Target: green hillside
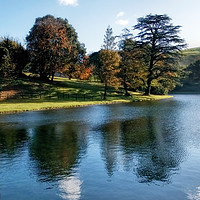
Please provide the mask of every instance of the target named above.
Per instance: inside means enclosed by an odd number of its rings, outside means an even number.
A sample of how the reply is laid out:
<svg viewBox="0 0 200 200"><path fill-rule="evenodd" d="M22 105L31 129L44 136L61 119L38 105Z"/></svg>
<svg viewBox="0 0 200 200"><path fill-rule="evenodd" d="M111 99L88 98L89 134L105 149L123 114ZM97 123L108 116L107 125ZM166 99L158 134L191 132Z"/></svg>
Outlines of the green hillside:
<svg viewBox="0 0 200 200"><path fill-rule="evenodd" d="M198 48L192 48L183 50L182 52L187 55L190 54L200 54L200 47L196 47Z"/></svg>
<svg viewBox="0 0 200 200"><path fill-rule="evenodd" d="M174 93L200 93L200 85L199 81L196 80L192 74L192 73L191 69L187 68L190 67L188 66L194 63L199 60L200 60L200 47L196 47L198 48L192 48L183 50L182 53L183 56L182 57L180 60L180 65L186 68L188 75L186 79L182 80L182 86L178 86L173 92ZM196 73L195 71L194 73Z"/></svg>
<svg viewBox="0 0 200 200"><path fill-rule="evenodd" d="M180 63L185 66L187 66L195 62L200 59L200 47L196 47L198 48L194 48L186 49L182 51L183 57L181 59Z"/></svg>

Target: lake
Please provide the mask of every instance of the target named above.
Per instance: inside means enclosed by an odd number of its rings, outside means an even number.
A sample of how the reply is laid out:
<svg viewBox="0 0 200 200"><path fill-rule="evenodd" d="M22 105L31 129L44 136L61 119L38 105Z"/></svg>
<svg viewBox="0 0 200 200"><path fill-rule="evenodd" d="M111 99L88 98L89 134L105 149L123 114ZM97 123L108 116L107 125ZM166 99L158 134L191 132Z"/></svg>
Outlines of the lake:
<svg viewBox="0 0 200 200"><path fill-rule="evenodd" d="M175 95L173 99L150 102L141 102L129 104L101 105L77 108L29 112L14 114L0 115L0 200L7 200L89 200L158 200L176 200L180 199L199 200L200 196L200 95Z"/></svg>

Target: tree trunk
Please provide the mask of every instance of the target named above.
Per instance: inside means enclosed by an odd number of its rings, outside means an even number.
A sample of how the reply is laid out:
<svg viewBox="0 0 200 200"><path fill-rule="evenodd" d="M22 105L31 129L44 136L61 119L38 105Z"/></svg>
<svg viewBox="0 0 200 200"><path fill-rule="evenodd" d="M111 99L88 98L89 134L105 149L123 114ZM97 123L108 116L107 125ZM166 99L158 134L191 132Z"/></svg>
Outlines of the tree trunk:
<svg viewBox="0 0 200 200"><path fill-rule="evenodd" d="M53 82L54 77L55 73L56 72L52 72L51 81Z"/></svg>
<svg viewBox="0 0 200 200"><path fill-rule="evenodd" d="M149 72L147 79L147 88L145 90L145 95L148 95L149 97L151 90L151 84L153 79L152 75L153 77L153 60L154 60L153 56L151 56L149 68L148 70Z"/></svg>
<svg viewBox="0 0 200 200"><path fill-rule="evenodd" d="M104 95L103 100L106 100L107 92L108 88L106 83L105 85L104 90Z"/></svg>
<svg viewBox="0 0 200 200"><path fill-rule="evenodd" d="M126 70L125 68L123 71L124 74L123 79L123 83L125 92L125 96L130 96L130 94L128 92L128 87L126 81L127 83L127 79Z"/></svg>
<svg viewBox="0 0 200 200"><path fill-rule="evenodd" d="M130 94L128 92L128 87L125 81L124 84L125 96L130 96Z"/></svg>
<svg viewBox="0 0 200 200"><path fill-rule="evenodd" d="M150 95L151 87L151 81L147 81L147 88L145 89L145 93L144 94L148 96ZM148 82L149 82L149 83L148 84Z"/></svg>

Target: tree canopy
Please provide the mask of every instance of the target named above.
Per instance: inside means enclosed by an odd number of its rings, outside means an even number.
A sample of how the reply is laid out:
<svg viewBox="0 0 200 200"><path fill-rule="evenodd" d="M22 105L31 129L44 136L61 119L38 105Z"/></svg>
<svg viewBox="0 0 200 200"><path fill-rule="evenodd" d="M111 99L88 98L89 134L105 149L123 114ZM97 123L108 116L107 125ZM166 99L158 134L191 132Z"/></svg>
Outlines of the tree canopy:
<svg viewBox="0 0 200 200"><path fill-rule="evenodd" d="M54 73L58 71L63 68L67 65L71 65L76 64L79 60L83 58L85 51L82 47L78 40L77 34L74 28L70 25L66 19L56 18L50 15L48 15L41 18L37 18L34 25L30 31L28 36L26 37L27 43L27 48L31 55L31 60L33 67L35 71L39 71L41 78L46 79L51 76L53 81Z"/></svg>
<svg viewBox="0 0 200 200"><path fill-rule="evenodd" d="M125 91L125 95L128 96L129 96L128 89L132 89L136 90L137 89L141 89L144 85L146 77L146 73L143 62L142 63L141 56L141 50L137 47L137 43L131 38L125 38L124 40L120 42L121 49L119 53L121 57L120 70L119 76L121 79L121 81Z"/></svg>
<svg viewBox="0 0 200 200"><path fill-rule="evenodd" d="M115 51L103 49L103 50L100 51L100 56L101 64L102 64L100 69L99 70L99 77L104 85L105 86L104 93L104 101L106 98L108 88L108 86L115 86L119 85L119 80L116 75L119 71L119 67L120 61L121 60L119 55L117 51Z"/></svg>
<svg viewBox="0 0 200 200"><path fill-rule="evenodd" d="M26 65L28 64L29 60L29 55L25 48L19 43L16 41L8 37L3 37L5 38L1 38L0 43L0 74L1 78L6 78L16 76L14 77L18 77L22 75L22 72Z"/></svg>
<svg viewBox="0 0 200 200"><path fill-rule="evenodd" d="M174 65L179 57L181 49L185 47L184 40L179 37L180 26L174 26L170 21L172 20L166 15L154 15L150 14L145 17L138 18L138 23L134 27L134 29L140 31L136 37L140 45L140 48L143 50L147 69L148 73L147 78L147 82L145 94L149 95L151 91L152 81L157 80L161 77L165 77L165 81L169 77L170 81L177 77L176 72L177 74L178 70L175 65Z"/></svg>

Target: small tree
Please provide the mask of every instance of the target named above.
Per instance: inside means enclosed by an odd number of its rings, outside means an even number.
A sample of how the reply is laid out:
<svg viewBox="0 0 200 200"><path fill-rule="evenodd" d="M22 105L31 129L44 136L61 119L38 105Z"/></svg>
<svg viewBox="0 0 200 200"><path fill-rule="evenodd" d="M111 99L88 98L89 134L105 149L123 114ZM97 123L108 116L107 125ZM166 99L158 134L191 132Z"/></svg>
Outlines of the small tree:
<svg viewBox="0 0 200 200"><path fill-rule="evenodd" d="M121 80L121 81L125 91L125 96L129 96L128 89L131 88L136 90L136 89L145 85L145 77L146 73L145 70L144 65L140 58L141 58L141 51L137 46L136 42L132 39L131 38L127 38L119 43L122 45L120 45L121 49L119 53L120 53L121 58L119 78L120 76Z"/></svg>
<svg viewBox="0 0 200 200"><path fill-rule="evenodd" d="M9 52L6 48L2 47L0 47L0 78L6 78L12 75L11 74L11 72L14 70L11 67L11 63L10 59Z"/></svg>
<svg viewBox="0 0 200 200"><path fill-rule="evenodd" d="M75 68L74 78L76 78L82 80L87 80L92 76L93 72L93 64L92 66L89 62L89 57L87 56L85 56L82 63L76 65Z"/></svg>
<svg viewBox="0 0 200 200"><path fill-rule="evenodd" d="M29 60L29 55L25 48L19 43L7 37L5 37L1 39L0 44L0 49L1 47L0 54L0 63L1 77L14 77L12 76L18 77L22 75L22 72L26 65L28 64Z"/></svg>
<svg viewBox="0 0 200 200"><path fill-rule="evenodd" d="M99 74L102 64L100 58L100 51L96 52L95 52L90 55L89 56L89 64L93 66L93 75L94 79L96 78L101 80L102 82L102 78L100 78L100 72Z"/></svg>
<svg viewBox="0 0 200 200"><path fill-rule="evenodd" d="M119 55L117 51L107 50L101 50L100 52L101 68L100 68L98 73L99 75L99 77L104 85L104 95L103 99L106 100L107 93L108 87L109 86L113 86L117 87L119 83L119 80L116 75L119 73L119 68L120 60L121 60Z"/></svg>
<svg viewBox="0 0 200 200"><path fill-rule="evenodd" d="M123 28L121 35L120 36L116 36L120 38L120 41L118 43L119 50L123 50L124 48L124 42L127 40L132 40L133 39L133 35L130 31L129 29L125 28L124 30Z"/></svg>
<svg viewBox="0 0 200 200"><path fill-rule="evenodd" d="M134 26L134 29L139 31L137 38L141 48L143 50L146 61L147 72L148 72L147 76L147 80L145 92L146 95L150 95L151 88L153 80L159 79L160 78L167 74L170 76L170 74L173 74L170 78L175 77L174 74L179 69L175 67L175 63L176 64L180 55L179 51L184 47L185 47L184 40L178 36L180 26L173 26L170 21L172 20L166 15L153 15L151 14L144 17L138 19L138 24Z"/></svg>
<svg viewBox="0 0 200 200"><path fill-rule="evenodd" d="M117 37L113 36L113 31L111 27L109 25L106 30L106 32L104 36L104 42L103 49L110 50L115 50L116 46L115 38Z"/></svg>

